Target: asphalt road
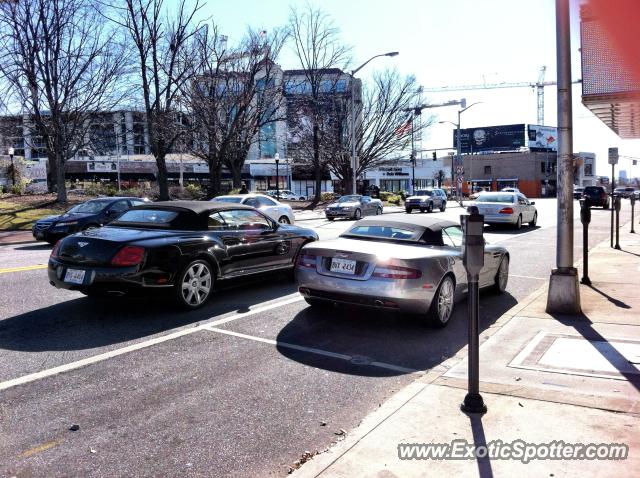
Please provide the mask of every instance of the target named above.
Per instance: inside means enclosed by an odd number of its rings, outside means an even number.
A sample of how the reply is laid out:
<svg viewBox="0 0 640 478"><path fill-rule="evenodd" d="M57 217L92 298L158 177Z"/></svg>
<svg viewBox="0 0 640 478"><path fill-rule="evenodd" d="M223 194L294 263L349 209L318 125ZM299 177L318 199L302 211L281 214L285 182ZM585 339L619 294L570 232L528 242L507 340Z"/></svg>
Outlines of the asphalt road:
<svg viewBox="0 0 640 478"><path fill-rule="evenodd" d="M394 392L455 353L466 344L466 305L460 302L449 326L441 331L426 328L414 319L353 309L331 309L331 313L310 309L283 275L270 276L250 284L222 290L202 310L182 312L164 298L93 301L76 292L57 290L48 285L44 268L51 247L35 245L0 246L0 476L282 476L305 451L323 451L349 431ZM554 200L537 200L539 226L518 231L502 228L485 228L486 240L506 246L511 254L511 274L506 294L481 293L481 326L484 330L511 307L544 284L555 262L556 213ZM590 244L607 239L609 232L609 211L594 210ZM317 230L322 238L335 237L353 222L316 220L302 223ZM575 259L581 258L581 229L576 211ZM457 220L462 209L451 207L439 215ZM624 202L621 224L628 222L628 203Z"/></svg>

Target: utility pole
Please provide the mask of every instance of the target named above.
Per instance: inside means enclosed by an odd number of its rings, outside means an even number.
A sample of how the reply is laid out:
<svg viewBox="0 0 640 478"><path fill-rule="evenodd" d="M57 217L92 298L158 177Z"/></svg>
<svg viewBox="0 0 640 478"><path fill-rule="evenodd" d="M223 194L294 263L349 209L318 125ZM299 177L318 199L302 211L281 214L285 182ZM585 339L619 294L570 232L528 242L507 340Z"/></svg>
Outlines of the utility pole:
<svg viewBox="0 0 640 478"><path fill-rule="evenodd" d="M573 265L573 157L572 130L571 62L570 27L570 19L569 0L556 0L556 35L558 90L557 104L558 130L557 211L556 268L552 270L549 284L546 311L551 314L555 313L576 314L581 312L578 276L577 270Z"/></svg>

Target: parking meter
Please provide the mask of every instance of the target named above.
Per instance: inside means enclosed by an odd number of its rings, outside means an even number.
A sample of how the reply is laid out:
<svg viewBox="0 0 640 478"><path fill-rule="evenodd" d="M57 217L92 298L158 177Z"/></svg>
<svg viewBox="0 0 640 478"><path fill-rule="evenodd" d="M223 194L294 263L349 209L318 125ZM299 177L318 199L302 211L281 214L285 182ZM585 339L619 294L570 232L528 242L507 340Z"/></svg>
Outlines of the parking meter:
<svg viewBox="0 0 640 478"><path fill-rule="evenodd" d="M580 205L580 217L583 228L583 276L581 280L582 284L590 285L591 283L588 273L588 228L591 221L591 205L589 199L582 199L579 201Z"/></svg>
<svg viewBox="0 0 640 478"><path fill-rule="evenodd" d="M635 194L631 193L633 194L630 196L631 212L631 228L630 233L635 233L634 226L634 210L636 199Z"/></svg>
<svg viewBox="0 0 640 478"><path fill-rule="evenodd" d="M468 274L477 281L480 272L484 265L484 240L483 236L484 224L484 216L479 214L477 206L470 206L468 209L470 215L460 215L463 232L463 263Z"/></svg>
<svg viewBox="0 0 640 478"><path fill-rule="evenodd" d="M615 211L615 232L616 236L614 249L620 250L621 248L619 244L619 217L621 206L621 198L619 195L615 195L614 199Z"/></svg>
<svg viewBox="0 0 640 478"><path fill-rule="evenodd" d="M487 410L482 397L479 392L479 286L478 281L480 272L484 265L484 240L483 236L484 224L484 216L480 214L477 207L471 205L468 209L469 215L461 215L461 224L463 231L463 263L467 272L468 292L468 337L469 345L468 352L468 391L463 402L460 406L463 413L484 414Z"/></svg>

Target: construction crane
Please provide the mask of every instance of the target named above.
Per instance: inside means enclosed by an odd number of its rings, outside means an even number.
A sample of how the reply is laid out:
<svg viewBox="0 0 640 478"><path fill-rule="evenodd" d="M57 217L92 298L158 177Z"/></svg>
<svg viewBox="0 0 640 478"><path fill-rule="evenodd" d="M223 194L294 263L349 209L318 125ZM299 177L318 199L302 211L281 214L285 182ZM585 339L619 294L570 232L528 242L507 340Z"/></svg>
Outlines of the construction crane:
<svg viewBox="0 0 640 478"><path fill-rule="evenodd" d="M539 72L539 76L537 82L522 82L486 84L448 86L427 88L423 88L424 92L465 91L479 89L513 88L524 87L534 88L536 90L537 108L537 123L544 126L544 86L558 85L556 81L544 81L546 70L546 66L542 66ZM583 81L579 79L571 83L577 84Z"/></svg>

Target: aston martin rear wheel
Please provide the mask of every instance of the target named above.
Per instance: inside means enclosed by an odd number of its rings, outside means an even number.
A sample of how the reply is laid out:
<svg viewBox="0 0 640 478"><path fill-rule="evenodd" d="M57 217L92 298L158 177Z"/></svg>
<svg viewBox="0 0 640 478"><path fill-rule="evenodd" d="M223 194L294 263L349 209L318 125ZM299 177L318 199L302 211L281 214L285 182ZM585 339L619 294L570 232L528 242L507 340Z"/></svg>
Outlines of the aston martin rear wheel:
<svg viewBox="0 0 640 478"><path fill-rule="evenodd" d="M435 294L428 312L427 317L428 322L432 327L443 328L448 324L453 312L454 306L455 287L454 282L450 275L446 275L440 284Z"/></svg>
<svg viewBox="0 0 640 478"><path fill-rule="evenodd" d="M182 271L178 276L174 286L176 298L181 305L188 309L196 309L204 305L211 295L214 283L214 278L210 264L202 260L195 260L186 265Z"/></svg>
<svg viewBox="0 0 640 478"><path fill-rule="evenodd" d="M506 289L508 281L509 267L509 257L505 255L502 259L499 266L494 280L494 284L493 288L495 292L500 293L504 293Z"/></svg>

